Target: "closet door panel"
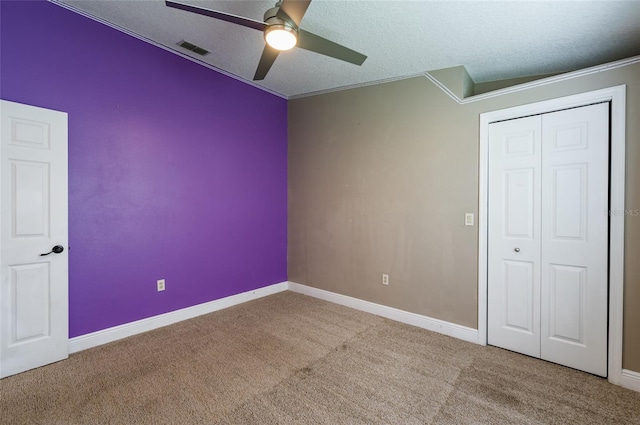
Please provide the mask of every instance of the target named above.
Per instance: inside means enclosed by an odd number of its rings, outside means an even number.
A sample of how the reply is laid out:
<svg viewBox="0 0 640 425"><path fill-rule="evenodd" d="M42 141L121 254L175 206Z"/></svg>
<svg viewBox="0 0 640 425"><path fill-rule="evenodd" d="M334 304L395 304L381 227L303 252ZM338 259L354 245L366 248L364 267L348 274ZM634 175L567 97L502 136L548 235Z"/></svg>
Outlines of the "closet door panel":
<svg viewBox="0 0 640 425"><path fill-rule="evenodd" d="M541 281L541 358L602 376L607 374L608 231L608 209L609 105L605 103L546 114L542 118L542 246Z"/></svg>
<svg viewBox="0 0 640 425"><path fill-rule="evenodd" d="M488 312L488 343L536 357L540 356L540 218L541 116L490 124L489 183Z"/></svg>

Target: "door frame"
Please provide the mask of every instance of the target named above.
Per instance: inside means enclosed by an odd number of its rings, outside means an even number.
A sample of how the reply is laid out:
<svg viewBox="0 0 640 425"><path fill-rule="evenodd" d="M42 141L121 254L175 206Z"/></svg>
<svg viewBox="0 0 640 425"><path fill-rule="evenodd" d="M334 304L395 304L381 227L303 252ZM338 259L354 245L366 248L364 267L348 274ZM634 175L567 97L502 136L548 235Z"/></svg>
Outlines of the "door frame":
<svg viewBox="0 0 640 425"><path fill-rule="evenodd" d="M478 294L478 344L487 346L488 260L488 175L489 123L540 114L602 102L610 102L610 186L609 269L608 381L620 386L622 375L623 304L624 264L625 156L626 89L626 84L593 91L480 114L479 163L479 200L478 223L479 227Z"/></svg>

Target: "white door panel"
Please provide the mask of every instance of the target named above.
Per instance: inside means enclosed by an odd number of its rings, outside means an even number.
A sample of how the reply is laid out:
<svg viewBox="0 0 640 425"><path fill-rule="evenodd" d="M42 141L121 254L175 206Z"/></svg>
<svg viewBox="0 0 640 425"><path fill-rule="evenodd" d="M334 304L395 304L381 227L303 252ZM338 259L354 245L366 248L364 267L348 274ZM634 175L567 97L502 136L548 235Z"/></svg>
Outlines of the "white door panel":
<svg viewBox="0 0 640 425"><path fill-rule="evenodd" d="M602 376L607 376L607 365L608 227L608 209L609 105L605 103L543 115L543 138L542 157L543 169L551 171L543 175L543 188L542 243L542 255L541 352L542 358Z"/></svg>
<svg viewBox="0 0 640 425"><path fill-rule="evenodd" d="M14 204L12 214L12 239L49 236L49 184L49 163L42 162L9 160L12 184L12 200Z"/></svg>
<svg viewBox="0 0 640 425"><path fill-rule="evenodd" d="M66 358L68 354L68 314L67 205L67 116L63 113L0 100L1 118L0 173L1 177L0 198L0 377L4 377ZM66 248L61 254L39 255L49 252L56 244Z"/></svg>
<svg viewBox="0 0 640 425"><path fill-rule="evenodd" d="M578 344L584 346L584 325L586 289L586 268L554 264L549 264L548 323L549 329L548 338Z"/></svg>
<svg viewBox="0 0 640 425"><path fill-rule="evenodd" d="M530 168L504 170L504 184L505 188L504 193L505 198L504 213L504 236L508 238L524 238L534 240L534 221L535 217L533 201L534 197L536 171L534 167Z"/></svg>
<svg viewBox="0 0 640 425"><path fill-rule="evenodd" d="M530 335L534 335L534 264L531 262L506 260L503 262L504 268L504 293L505 316L503 319L503 327L507 329L523 332Z"/></svg>
<svg viewBox="0 0 640 425"><path fill-rule="evenodd" d="M609 141L608 104L598 104L585 107L491 124L489 128L489 213L488 226L488 343L603 376L607 375L608 219L608 173Z"/></svg>
<svg viewBox="0 0 640 425"><path fill-rule="evenodd" d="M494 124L490 126L491 148L489 154L489 235L489 268L488 283L490 296L488 300L488 343L534 356L539 356L540 348L539 287L540 194L540 116Z"/></svg>

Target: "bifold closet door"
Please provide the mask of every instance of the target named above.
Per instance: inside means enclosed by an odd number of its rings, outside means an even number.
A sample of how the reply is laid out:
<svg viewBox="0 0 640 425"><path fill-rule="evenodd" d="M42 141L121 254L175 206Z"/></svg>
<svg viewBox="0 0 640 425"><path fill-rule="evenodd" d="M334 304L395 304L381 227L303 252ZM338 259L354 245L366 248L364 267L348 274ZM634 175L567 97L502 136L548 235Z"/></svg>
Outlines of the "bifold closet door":
<svg viewBox="0 0 640 425"><path fill-rule="evenodd" d="M609 104L604 103L542 115L542 240L541 303L541 358L602 376L607 376L608 271L608 260Z"/></svg>
<svg viewBox="0 0 640 425"><path fill-rule="evenodd" d="M490 124L489 172L488 255L488 343L535 357L540 357L540 320L541 202L541 115Z"/></svg>
<svg viewBox="0 0 640 425"><path fill-rule="evenodd" d="M603 376L607 373L608 210L609 105L605 103L497 123L490 124L489 173L488 340L491 344Z"/></svg>

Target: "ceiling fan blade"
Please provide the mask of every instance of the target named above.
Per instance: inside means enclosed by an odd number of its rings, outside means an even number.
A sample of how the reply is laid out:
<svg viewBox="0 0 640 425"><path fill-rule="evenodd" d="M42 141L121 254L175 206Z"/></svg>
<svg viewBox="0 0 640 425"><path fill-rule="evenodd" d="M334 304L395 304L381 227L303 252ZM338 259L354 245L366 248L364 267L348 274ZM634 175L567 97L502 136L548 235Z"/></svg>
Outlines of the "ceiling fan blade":
<svg viewBox="0 0 640 425"><path fill-rule="evenodd" d="M263 22L244 17L226 13L202 8L166 0L165 2L166 6L214 18L251 28L262 31L268 26Z"/></svg>
<svg viewBox="0 0 640 425"><path fill-rule="evenodd" d="M280 51L272 48L268 45L266 43L255 74L253 80L263 80L272 66Z"/></svg>
<svg viewBox="0 0 640 425"><path fill-rule="evenodd" d="M345 61L357 65L361 65L367 58L367 56L353 50L311 33L303 30L298 30L298 42L296 46L297 47L314 52Z"/></svg>
<svg viewBox="0 0 640 425"><path fill-rule="evenodd" d="M287 20L287 17L294 21L294 22L298 27L302 19L311 1L312 0L283 0L279 10L276 16L281 19ZM280 13L283 13L287 16L283 17Z"/></svg>

